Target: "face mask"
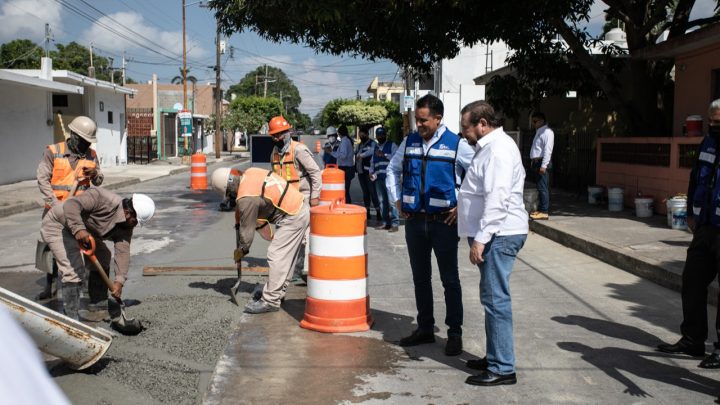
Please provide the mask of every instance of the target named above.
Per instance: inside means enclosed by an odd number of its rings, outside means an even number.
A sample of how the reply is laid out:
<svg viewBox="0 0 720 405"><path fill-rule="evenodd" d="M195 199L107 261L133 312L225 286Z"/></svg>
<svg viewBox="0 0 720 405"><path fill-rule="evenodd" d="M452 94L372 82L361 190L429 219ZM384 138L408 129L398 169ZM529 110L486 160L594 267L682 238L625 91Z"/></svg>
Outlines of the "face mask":
<svg viewBox="0 0 720 405"><path fill-rule="evenodd" d="M70 136L66 141L69 148L74 152L82 155L86 154L91 144L76 134L71 132Z"/></svg>
<svg viewBox="0 0 720 405"><path fill-rule="evenodd" d="M280 139L273 138L272 141L274 145L280 149L281 148L284 146L285 142L283 138L278 138Z"/></svg>
<svg viewBox="0 0 720 405"><path fill-rule="evenodd" d="M376 137L377 142L380 144L384 143L386 140L386 138L384 137Z"/></svg>
<svg viewBox="0 0 720 405"><path fill-rule="evenodd" d="M336 136L333 136L329 137L329 142L331 143L335 143L337 141L337 137Z"/></svg>
<svg viewBox="0 0 720 405"><path fill-rule="evenodd" d="M708 127L708 134L716 140L720 140L720 125L713 125Z"/></svg>

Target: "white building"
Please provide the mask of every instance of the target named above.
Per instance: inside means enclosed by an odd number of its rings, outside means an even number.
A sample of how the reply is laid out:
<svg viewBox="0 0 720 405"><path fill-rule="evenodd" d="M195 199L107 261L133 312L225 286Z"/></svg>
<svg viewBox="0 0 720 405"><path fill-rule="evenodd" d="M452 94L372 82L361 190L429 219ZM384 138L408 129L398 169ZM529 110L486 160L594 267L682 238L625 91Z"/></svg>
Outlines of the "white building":
<svg viewBox="0 0 720 405"><path fill-rule="evenodd" d="M6 70L0 70L0 120L3 124L0 128L0 160L3 168L0 172L0 184L7 184L35 178L36 169L45 147L54 142L53 135L53 124L51 104L53 95L64 95L70 97L81 97L84 91L84 87L19 74Z"/></svg>
<svg viewBox="0 0 720 405"><path fill-rule="evenodd" d="M47 116L43 121L51 125L54 138L46 144L63 141L68 132L67 126L76 116L85 115L96 121L98 127L97 134L98 142L94 145L101 167L107 167L127 164L127 141L125 113L126 109L125 95L133 95L138 91L126 87L86 76L68 70L51 70L51 60L43 58L43 68L39 70L4 70L8 72L38 78L52 79L54 83L76 86L82 88L83 92L73 94L52 92L49 112L46 106L48 102L43 102L42 110L47 112ZM33 178L34 174L26 179Z"/></svg>

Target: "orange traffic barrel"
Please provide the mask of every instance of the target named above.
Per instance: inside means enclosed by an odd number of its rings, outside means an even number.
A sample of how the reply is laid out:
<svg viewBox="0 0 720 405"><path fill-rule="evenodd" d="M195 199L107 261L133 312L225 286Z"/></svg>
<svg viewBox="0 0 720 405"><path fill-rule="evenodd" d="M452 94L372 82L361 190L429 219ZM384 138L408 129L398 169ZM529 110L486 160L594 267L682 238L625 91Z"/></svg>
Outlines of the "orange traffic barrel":
<svg viewBox="0 0 720 405"><path fill-rule="evenodd" d="M315 144L316 153L320 153L321 149L321 142L320 140L316 140L316 146Z"/></svg>
<svg viewBox="0 0 720 405"><path fill-rule="evenodd" d="M206 156L203 154L198 152L191 156L191 189L198 190L203 190L207 189L208 185L207 180L207 167Z"/></svg>
<svg viewBox="0 0 720 405"><path fill-rule="evenodd" d="M340 170L336 164L327 164L324 170L322 170L322 184L319 198L320 202L320 205L327 205L337 200L344 204L345 200L345 175L344 171Z"/></svg>
<svg viewBox="0 0 720 405"><path fill-rule="evenodd" d="M333 333L367 331L373 323L369 307L369 298L367 287L366 211L363 206L340 204L337 201L329 205L318 206L311 208L309 248L309 271L307 283L307 297L304 317L300 324L303 328L321 332Z"/></svg>

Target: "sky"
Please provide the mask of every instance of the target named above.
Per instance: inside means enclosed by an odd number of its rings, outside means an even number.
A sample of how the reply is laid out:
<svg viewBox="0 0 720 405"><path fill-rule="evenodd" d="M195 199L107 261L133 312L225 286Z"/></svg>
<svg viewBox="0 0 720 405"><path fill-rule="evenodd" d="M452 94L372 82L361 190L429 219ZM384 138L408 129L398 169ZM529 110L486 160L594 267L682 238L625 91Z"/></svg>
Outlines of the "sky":
<svg viewBox="0 0 720 405"><path fill-rule="evenodd" d="M50 24L53 41L63 44L75 41L87 47L92 44L98 55L114 58L114 67L120 67L124 51L127 61L126 75L139 82L147 82L155 72L161 82L169 82L180 73L182 49L182 0L0 0L0 44L22 37L43 45L45 22ZM313 116L330 100L337 98L354 98L358 92L365 99L367 87L376 75L383 81L400 80L397 65L387 60L372 62L365 59L318 54L314 50L298 44L268 42L251 32L242 32L226 39L227 49L222 58L224 88L238 81L248 72L263 64L281 68L297 86L303 99L300 110ZM199 83L214 82L215 76L212 67L215 63L215 20L211 11L195 0L187 0L186 13L186 35L189 73L197 78ZM600 33L603 24L605 4L597 1L590 13L589 32ZM691 17L712 15L715 0L698 0Z"/></svg>

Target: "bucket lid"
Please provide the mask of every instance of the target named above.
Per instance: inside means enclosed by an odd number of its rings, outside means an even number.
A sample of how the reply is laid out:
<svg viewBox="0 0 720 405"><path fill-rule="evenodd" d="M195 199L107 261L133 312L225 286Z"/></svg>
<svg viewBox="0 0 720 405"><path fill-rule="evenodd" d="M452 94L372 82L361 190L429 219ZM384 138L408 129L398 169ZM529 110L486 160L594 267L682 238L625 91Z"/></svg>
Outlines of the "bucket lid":
<svg viewBox="0 0 720 405"><path fill-rule="evenodd" d="M704 118L700 115L691 115L686 118L687 121L702 121L703 119Z"/></svg>

